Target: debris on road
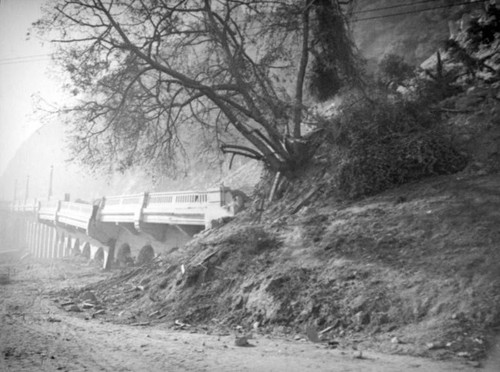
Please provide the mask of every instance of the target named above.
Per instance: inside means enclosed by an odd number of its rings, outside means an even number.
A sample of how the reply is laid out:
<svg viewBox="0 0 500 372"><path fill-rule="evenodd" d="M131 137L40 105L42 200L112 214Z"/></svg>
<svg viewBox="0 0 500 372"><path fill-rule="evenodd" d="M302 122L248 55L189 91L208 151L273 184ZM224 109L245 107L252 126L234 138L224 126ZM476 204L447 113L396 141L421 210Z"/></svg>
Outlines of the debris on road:
<svg viewBox="0 0 500 372"><path fill-rule="evenodd" d="M312 325L308 325L306 328L306 334L309 340L314 343L319 343L320 341L318 333L316 327Z"/></svg>
<svg viewBox="0 0 500 372"><path fill-rule="evenodd" d="M238 337L238 335L235 340L235 345L240 347L244 347L255 346L248 342L248 338L245 336Z"/></svg>

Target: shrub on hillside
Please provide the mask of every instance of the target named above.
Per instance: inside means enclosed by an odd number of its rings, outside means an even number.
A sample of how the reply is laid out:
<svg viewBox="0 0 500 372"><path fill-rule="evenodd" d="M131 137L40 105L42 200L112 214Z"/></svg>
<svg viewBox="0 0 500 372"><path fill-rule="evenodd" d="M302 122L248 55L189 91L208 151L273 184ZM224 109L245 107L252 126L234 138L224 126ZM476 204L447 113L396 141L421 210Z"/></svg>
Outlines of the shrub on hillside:
<svg viewBox="0 0 500 372"><path fill-rule="evenodd" d="M402 57L394 54L387 54L380 62L378 68L378 79L382 84L387 85L394 83L397 85L405 85L405 83L415 75L415 68L407 63L405 61Z"/></svg>
<svg viewBox="0 0 500 372"><path fill-rule="evenodd" d="M373 194L401 184L428 176L454 173L464 168L467 160L452 145L441 128L439 116L418 102L406 101L400 98L390 100L385 96L379 96L373 102L364 98L352 103L345 102L336 132L335 143L344 149L337 176L337 187L349 197L358 197Z"/></svg>

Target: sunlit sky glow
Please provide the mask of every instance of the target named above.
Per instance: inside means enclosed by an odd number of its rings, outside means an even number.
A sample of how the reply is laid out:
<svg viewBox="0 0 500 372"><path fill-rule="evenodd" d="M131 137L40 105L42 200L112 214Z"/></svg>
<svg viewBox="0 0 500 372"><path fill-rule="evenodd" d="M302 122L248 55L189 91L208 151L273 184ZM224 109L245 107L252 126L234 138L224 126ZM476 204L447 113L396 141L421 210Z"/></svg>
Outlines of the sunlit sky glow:
<svg viewBox="0 0 500 372"><path fill-rule="evenodd" d="M57 82L51 80L47 72L51 62L49 54L51 50L49 43L43 43L34 36L27 40L27 35L32 22L36 21L41 15L41 4L46 0L0 0L0 175L4 171L8 163L22 143L35 131L41 126L40 121L33 112L33 96L38 95L46 100L53 102L58 99Z"/></svg>

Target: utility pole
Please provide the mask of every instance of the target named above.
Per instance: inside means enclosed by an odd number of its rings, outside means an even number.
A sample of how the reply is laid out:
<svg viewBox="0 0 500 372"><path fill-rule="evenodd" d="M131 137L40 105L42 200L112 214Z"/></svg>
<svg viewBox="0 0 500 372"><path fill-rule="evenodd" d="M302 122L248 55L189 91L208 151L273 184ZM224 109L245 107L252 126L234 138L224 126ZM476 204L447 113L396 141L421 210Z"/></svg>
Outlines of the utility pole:
<svg viewBox="0 0 500 372"><path fill-rule="evenodd" d="M49 189L48 192L48 199L49 201L52 196L53 178L53 170L54 166L52 165L51 164L50 171Z"/></svg>

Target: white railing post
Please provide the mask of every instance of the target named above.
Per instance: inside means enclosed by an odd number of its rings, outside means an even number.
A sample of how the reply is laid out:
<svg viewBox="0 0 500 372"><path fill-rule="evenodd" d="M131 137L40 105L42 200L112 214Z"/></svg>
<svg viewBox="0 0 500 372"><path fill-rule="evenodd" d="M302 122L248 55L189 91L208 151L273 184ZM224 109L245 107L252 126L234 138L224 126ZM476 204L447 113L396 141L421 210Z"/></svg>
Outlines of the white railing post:
<svg viewBox="0 0 500 372"><path fill-rule="evenodd" d="M56 258L60 258L63 257L64 253L64 235L63 233L59 233L57 239L57 253Z"/></svg>
<svg viewBox="0 0 500 372"><path fill-rule="evenodd" d="M49 234L49 259L53 260L55 258L56 252L55 253L56 249L55 243L56 241L56 228L54 227L50 227Z"/></svg>
<svg viewBox="0 0 500 372"><path fill-rule="evenodd" d="M42 259L46 259L47 257L47 225L43 224L41 226L41 257Z"/></svg>
<svg viewBox="0 0 500 372"><path fill-rule="evenodd" d="M56 206L54 213L53 219L54 221L54 225L57 226L58 221L58 217L59 213L62 203L60 200L58 200Z"/></svg>
<svg viewBox="0 0 500 372"><path fill-rule="evenodd" d="M211 228L212 221L219 218L231 216L234 216L234 208L232 208L232 198L229 189L223 186L219 186L221 187L207 190L207 206L205 216L205 228Z"/></svg>
<svg viewBox="0 0 500 372"><path fill-rule="evenodd" d="M36 228L36 235L35 240L36 238L35 251L35 257L37 258L41 258L41 223L37 222L36 225L35 230Z"/></svg>
<svg viewBox="0 0 500 372"><path fill-rule="evenodd" d="M140 200L138 204L137 209L134 214L134 226L137 231L140 231L140 224L142 217L143 211L148 197L148 193L147 192L143 192L141 196Z"/></svg>

